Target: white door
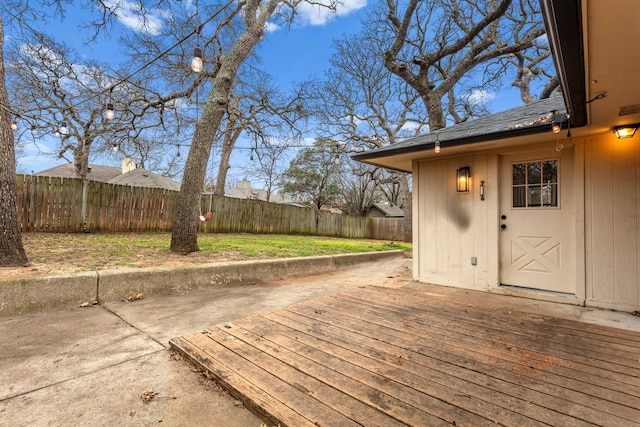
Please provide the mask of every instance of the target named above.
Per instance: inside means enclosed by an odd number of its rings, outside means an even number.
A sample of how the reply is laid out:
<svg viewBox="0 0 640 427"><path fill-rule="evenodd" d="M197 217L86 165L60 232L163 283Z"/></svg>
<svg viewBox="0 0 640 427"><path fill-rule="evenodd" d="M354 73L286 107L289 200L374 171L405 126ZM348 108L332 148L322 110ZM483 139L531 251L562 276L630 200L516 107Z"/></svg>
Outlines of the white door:
<svg viewBox="0 0 640 427"><path fill-rule="evenodd" d="M574 210L572 200L572 174L571 155L565 151L556 156L524 155L501 156L500 173L500 276L501 284L565 293L575 293L575 245L573 221Z"/></svg>

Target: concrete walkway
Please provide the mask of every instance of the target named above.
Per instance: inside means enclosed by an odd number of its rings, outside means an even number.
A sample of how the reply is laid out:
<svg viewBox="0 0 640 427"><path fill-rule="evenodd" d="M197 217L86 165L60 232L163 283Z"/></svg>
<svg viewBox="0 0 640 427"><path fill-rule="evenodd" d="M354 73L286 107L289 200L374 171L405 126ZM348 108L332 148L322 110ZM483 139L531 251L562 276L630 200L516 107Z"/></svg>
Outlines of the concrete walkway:
<svg viewBox="0 0 640 427"><path fill-rule="evenodd" d="M250 427L263 425L260 421L201 374L168 350L168 340L184 333L270 311L303 301L367 284L386 286L401 286L411 281L410 259L398 256L355 265L326 273L318 273L255 284L219 286L214 289L197 289L181 295L156 295L133 302L108 302L101 305L0 318L0 426L84 425L89 426L144 426L149 425ZM141 395L147 390L159 393L148 403L142 402Z"/></svg>

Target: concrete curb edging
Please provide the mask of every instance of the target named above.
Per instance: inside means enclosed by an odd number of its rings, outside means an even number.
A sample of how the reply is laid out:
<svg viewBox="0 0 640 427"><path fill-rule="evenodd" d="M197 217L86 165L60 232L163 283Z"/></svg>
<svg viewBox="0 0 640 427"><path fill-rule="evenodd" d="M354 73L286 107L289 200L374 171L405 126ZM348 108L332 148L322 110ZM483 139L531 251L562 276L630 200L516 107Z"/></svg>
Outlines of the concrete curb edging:
<svg viewBox="0 0 640 427"><path fill-rule="evenodd" d="M377 252L250 261L198 265L193 267L108 270L81 273L70 275L23 279L10 282L0 282L0 317L5 317L68 307L78 306L84 302L107 302L120 301L137 294L152 295L181 293L200 288L221 286L230 284L267 281L296 275L324 273L341 269L360 263L373 262L380 259L403 256L403 250Z"/></svg>

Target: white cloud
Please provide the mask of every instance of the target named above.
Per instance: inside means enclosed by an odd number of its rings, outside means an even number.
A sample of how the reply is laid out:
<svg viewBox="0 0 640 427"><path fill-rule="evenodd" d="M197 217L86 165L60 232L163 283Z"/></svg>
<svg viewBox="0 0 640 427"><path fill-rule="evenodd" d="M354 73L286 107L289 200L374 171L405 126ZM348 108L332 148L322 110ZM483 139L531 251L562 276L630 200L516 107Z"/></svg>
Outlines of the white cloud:
<svg viewBox="0 0 640 427"><path fill-rule="evenodd" d="M296 10L300 19L304 25L319 26L325 25L338 17L345 16L366 6L366 0L344 0L336 5L336 9L335 11L323 6L317 4L301 3ZM325 4L329 4L328 0Z"/></svg>
<svg viewBox="0 0 640 427"><path fill-rule="evenodd" d="M269 33L277 31L282 28L281 26L270 22L267 22L266 26L265 24L265 32Z"/></svg>
<svg viewBox="0 0 640 427"><path fill-rule="evenodd" d="M140 7L138 3L125 0L109 0L105 2L107 6L113 9L118 20L120 22L127 27L137 32L144 32L153 35L159 35L163 26L163 12L159 10L155 10L141 11Z"/></svg>
<svg viewBox="0 0 640 427"><path fill-rule="evenodd" d="M495 98L496 94L487 91L483 89L475 89L470 92L467 96L467 101L473 105L481 105L486 103Z"/></svg>

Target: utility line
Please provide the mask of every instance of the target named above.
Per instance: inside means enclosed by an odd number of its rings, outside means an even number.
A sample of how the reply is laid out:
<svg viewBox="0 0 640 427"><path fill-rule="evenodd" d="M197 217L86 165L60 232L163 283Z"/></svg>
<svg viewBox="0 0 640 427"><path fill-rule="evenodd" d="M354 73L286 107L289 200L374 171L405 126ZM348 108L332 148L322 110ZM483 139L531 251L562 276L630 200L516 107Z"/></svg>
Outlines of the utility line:
<svg viewBox="0 0 640 427"><path fill-rule="evenodd" d="M67 109L76 107L90 101L107 92L112 92L114 88L123 83L128 81L134 76L142 71L166 55L191 37L195 34L199 34L204 26L213 20L229 6L234 0L229 0L228 2L206 20L185 36L169 47L152 59L125 77L120 79L115 83L106 89L84 100L78 102L65 109ZM37 37L40 33L34 29L27 23L22 24L27 28ZM1 107L13 115L20 116L20 114L14 111L7 106L2 105ZM23 116L33 120L42 120L36 117ZM18 21L18 17L9 12L10 16ZM45 121L44 122L48 125L52 126L55 124Z"/></svg>

